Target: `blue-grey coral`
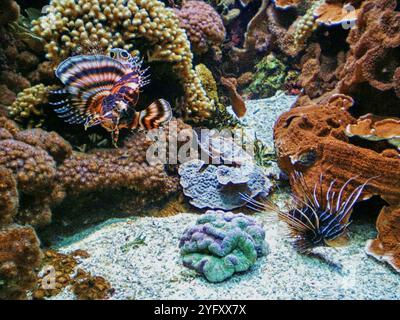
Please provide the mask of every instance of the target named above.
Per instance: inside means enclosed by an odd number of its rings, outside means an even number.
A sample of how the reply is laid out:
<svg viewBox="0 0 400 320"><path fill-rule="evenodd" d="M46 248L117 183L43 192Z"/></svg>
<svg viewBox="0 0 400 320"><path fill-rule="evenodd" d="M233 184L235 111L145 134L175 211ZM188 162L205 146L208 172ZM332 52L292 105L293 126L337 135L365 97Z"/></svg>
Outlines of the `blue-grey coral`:
<svg viewBox="0 0 400 320"><path fill-rule="evenodd" d="M204 275L209 282L221 282L229 278L239 272L244 272L250 269L252 265L256 262L257 258L267 254L268 248L265 239L265 232L262 226L258 224L254 219L248 217L243 214L233 214L232 212L214 211L207 211L205 215L201 216L197 221L195 225L189 228L184 232L179 244L184 265Z"/></svg>
<svg viewBox="0 0 400 320"><path fill-rule="evenodd" d="M247 168L241 167L236 167L209 165L206 167L205 161L195 159L180 165L179 172L181 185L184 193L187 197L191 198L190 203L194 206L201 209L206 208L215 209L230 210L244 206L246 202L239 196L242 192L253 198L262 193L268 194L273 184L265 176L260 168L253 164L249 164Z"/></svg>

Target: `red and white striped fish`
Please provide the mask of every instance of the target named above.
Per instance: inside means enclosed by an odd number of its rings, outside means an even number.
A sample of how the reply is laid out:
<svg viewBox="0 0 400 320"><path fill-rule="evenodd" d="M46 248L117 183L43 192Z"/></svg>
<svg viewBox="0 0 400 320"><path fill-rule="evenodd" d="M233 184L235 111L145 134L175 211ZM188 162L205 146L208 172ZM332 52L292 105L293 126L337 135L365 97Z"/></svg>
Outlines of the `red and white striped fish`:
<svg viewBox="0 0 400 320"><path fill-rule="evenodd" d="M70 57L61 63L56 70L56 75L66 87L61 90L52 91L53 94L68 94L68 98L51 104L57 107L54 111L69 124L84 124L86 129L93 126L100 125L112 134L113 142L117 144L120 130L124 128L129 129L141 128L148 130L156 128L170 120L172 116L172 111L169 103L162 99L156 100L143 111L136 111L135 107L138 101L141 88L149 83L146 71L141 69L142 62L137 58L130 55L125 49L111 49L110 56L102 55L82 55Z"/></svg>

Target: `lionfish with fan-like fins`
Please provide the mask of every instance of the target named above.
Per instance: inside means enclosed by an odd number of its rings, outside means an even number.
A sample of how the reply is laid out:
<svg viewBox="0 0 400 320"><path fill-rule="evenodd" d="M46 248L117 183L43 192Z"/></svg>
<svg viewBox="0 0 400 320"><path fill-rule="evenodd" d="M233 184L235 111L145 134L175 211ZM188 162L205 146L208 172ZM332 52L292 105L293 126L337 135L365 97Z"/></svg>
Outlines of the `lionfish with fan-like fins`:
<svg viewBox="0 0 400 320"><path fill-rule="evenodd" d="M162 99L156 100L143 111L136 111L135 107L138 101L141 88L149 83L146 71L142 69L142 61L136 57L132 57L125 49L111 49L110 56L102 55L80 55L71 57L62 62L56 70L56 75L66 87L61 90L52 91L53 94L69 96L65 99L50 104L56 106L55 112L69 124L84 124L86 129L93 126L100 125L111 133L114 146L118 141L120 129L144 129L148 130L156 128L172 119L172 111L168 102Z"/></svg>
<svg viewBox="0 0 400 320"><path fill-rule="evenodd" d="M301 173L295 172L291 177L300 183L301 197L293 195L292 203L288 204L288 209L284 210L280 208L269 200L261 202L252 199L245 195L242 195L243 199L247 201L249 208L258 211L272 210L276 213L279 219L287 223L290 231L290 235L293 239L293 246L299 252L305 254L311 253L312 249L316 247L325 246L337 247L346 244L348 239L348 228L353 208L360 197L364 189L372 178L356 188L344 199L345 190L356 177L350 179L343 184L338 194L332 191L337 180L331 182L325 193L322 189L322 175L320 175L320 180L310 189Z"/></svg>

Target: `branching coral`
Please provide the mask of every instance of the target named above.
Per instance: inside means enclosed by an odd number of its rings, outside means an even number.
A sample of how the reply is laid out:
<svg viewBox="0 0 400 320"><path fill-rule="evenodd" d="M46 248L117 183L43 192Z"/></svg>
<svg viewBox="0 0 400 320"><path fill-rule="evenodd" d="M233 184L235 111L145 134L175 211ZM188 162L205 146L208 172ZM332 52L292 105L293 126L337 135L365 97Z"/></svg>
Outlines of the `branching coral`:
<svg viewBox="0 0 400 320"><path fill-rule="evenodd" d="M222 53L220 48L225 38L226 32L222 19L212 6L202 1L192 1L185 1L181 8L175 10L180 22L180 27L185 29L192 46L193 52L196 54L202 54L207 53L211 48L218 57Z"/></svg>
<svg viewBox="0 0 400 320"><path fill-rule="evenodd" d="M42 257L42 253L40 249L40 244L34 230L30 227L24 227L13 225L0 230L0 299L22 299L26 298L27 291L33 288L36 282L36 269L40 267Z"/></svg>
<svg viewBox="0 0 400 320"><path fill-rule="evenodd" d="M236 273L249 270L259 257L266 255L268 250L265 241L265 232L261 226L257 224L255 220L242 214L233 214L232 212L214 211L209 211L197 220L196 225L187 229L181 238L179 246L180 247L184 265L199 272L205 276L208 281L213 282L221 282L231 277Z"/></svg>
<svg viewBox="0 0 400 320"><path fill-rule="evenodd" d="M48 103L48 96L50 88L42 84L40 84L35 86L27 88L18 94L16 100L9 108L9 114L11 118L26 125L27 128L34 127L40 127L43 123L44 119L43 106Z"/></svg>
<svg viewBox="0 0 400 320"><path fill-rule="evenodd" d="M187 114L193 121L209 117L213 108L212 104L207 97L195 72L192 65L192 54L190 50L190 44L184 31L179 26L179 21L172 9L165 8L164 3L157 0L145 1L141 0L119 1L108 0L104 1L96 0L87 1L81 0L77 1L71 0L62 1L58 0L53 0L47 8L48 14L33 22L34 26L33 30L46 41L47 57L56 64L67 58L74 52L78 52L81 46L90 46L90 43L95 43L104 51L120 47L130 51L134 51L134 39L143 39L151 46L148 56L148 61L159 61L172 63L175 71L183 84L187 107Z"/></svg>

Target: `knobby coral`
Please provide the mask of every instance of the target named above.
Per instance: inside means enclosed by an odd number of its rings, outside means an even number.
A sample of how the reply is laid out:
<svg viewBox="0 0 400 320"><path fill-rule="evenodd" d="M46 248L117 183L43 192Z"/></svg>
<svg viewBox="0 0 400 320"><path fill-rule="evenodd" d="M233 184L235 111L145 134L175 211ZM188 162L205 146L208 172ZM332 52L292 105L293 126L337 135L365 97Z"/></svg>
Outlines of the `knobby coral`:
<svg viewBox="0 0 400 320"><path fill-rule="evenodd" d="M206 214L199 218L194 226L188 228L184 233L179 244L184 265L195 270L206 277L209 282L221 282L229 278L236 273L248 271L258 258L267 254L268 248L265 242L265 232L262 227L253 219L248 217L243 214L233 214L232 212L214 211L207 211Z"/></svg>
<svg viewBox="0 0 400 320"><path fill-rule="evenodd" d="M148 61L159 61L172 63L174 69L183 84L187 107L187 115L193 120L208 118L214 106L207 97L193 68L192 61L193 56L190 50L190 45L184 30L179 27L179 21L172 9L166 8L163 2L156 0L145 1L141 0L120 0L116 1L110 0L103 1L97 0L83 1L65 0L67 1L52 0L47 8L47 14L34 21L33 30L46 41L47 57L56 64L67 58L74 52L79 52L79 48L86 46L90 47L91 43L97 44L103 52L113 48L123 48L131 52L134 52L134 40L142 39L150 45L148 56Z"/></svg>
<svg viewBox="0 0 400 320"><path fill-rule="evenodd" d="M214 50L216 55L220 57L221 51L220 47L225 38L226 32L222 19L212 6L202 1L190 1L185 1L183 5L180 9L174 9L180 21L180 27L185 29L192 46L193 52L196 54L202 54L207 53L210 49Z"/></svg>
<svg viewBox="0 0 400 320"><path fill-rule="evenodd" d="M40 267L42 257L42 253L40 249L40 244L33 228L14 225L0 229L0 299L22 299L26 298L27 291L33 288L36 282L36 269Z"/></svg>

